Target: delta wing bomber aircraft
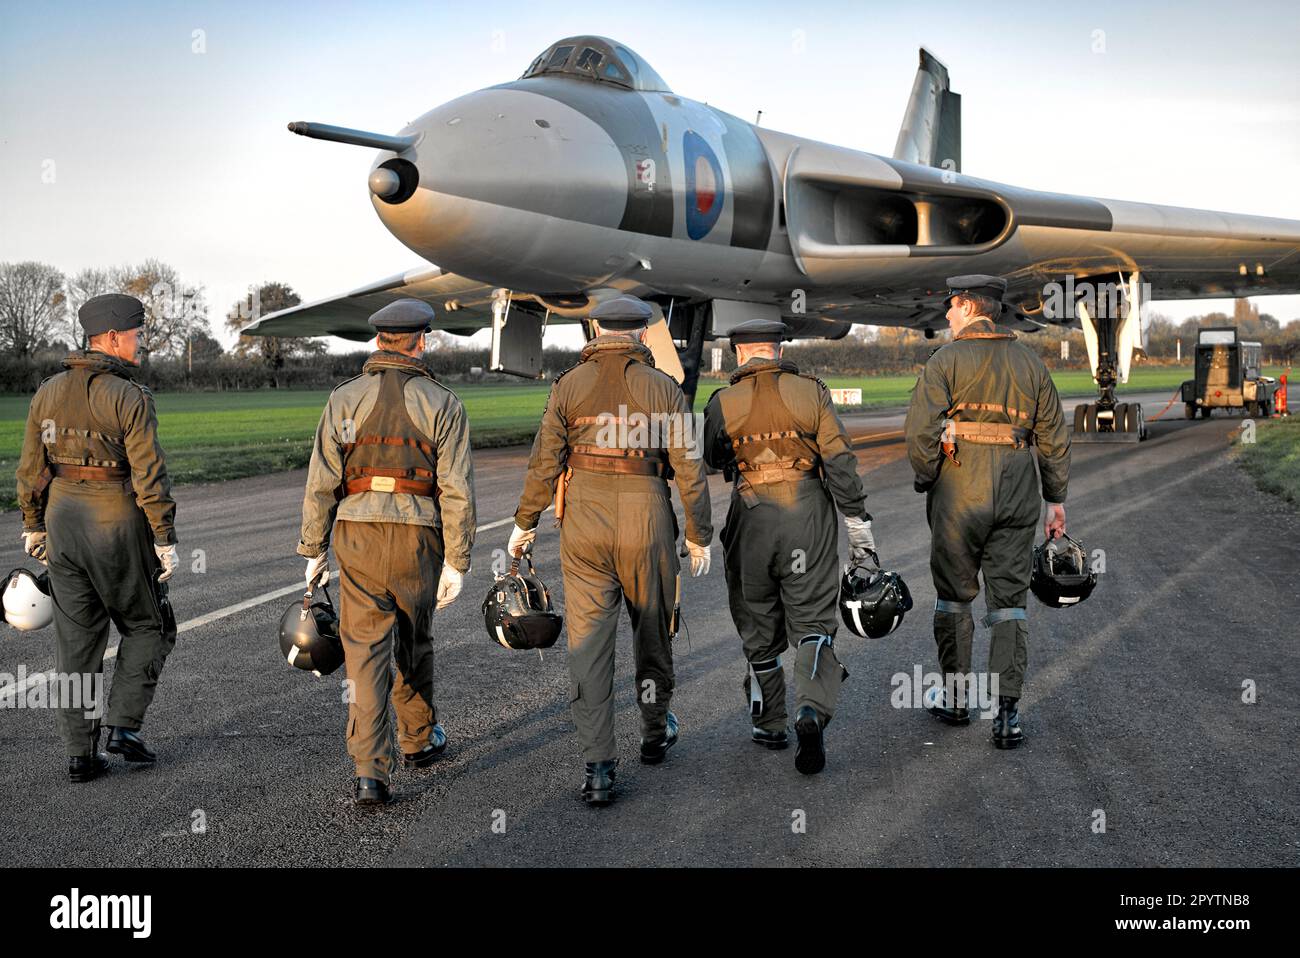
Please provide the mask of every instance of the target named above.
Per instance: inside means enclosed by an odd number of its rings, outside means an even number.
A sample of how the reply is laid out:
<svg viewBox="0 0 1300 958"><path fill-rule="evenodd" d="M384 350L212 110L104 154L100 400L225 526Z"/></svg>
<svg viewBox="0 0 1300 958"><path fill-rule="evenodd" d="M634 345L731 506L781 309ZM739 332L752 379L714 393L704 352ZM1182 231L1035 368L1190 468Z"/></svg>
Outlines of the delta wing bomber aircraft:
<svg viewBox="0 0 1300 958"><path fill-rule="evenodd" d="M840 339L855 322L935 331L945 327L945 276L975 273L999 274L1009 280L1004 326L1033 331L1052 323L1082 327L1100 397L1076 410L1075 430L1137 440L1145 434L1140 405L1117 404L1115 390L1144 341L1144 300L1237 297L1300 292L1300 221L1038 192L975 178L960 171L960 96L950 90L948 70L924 49L892 157L880 156L768 130L675 93L632 49L604 37L580 36L558 41L534 60L520 79L480 90L438 106L393 136L300 121L289 125L299 135L379 149L368 180L372 203L385 227L429 264L332 298L266 315L243 330L249 335L371 337L368 314L400 296L422 299L438 310L437 328L461 334L492 328L491 368L534 378L540 373L542 336L548 322L582 322L602 300L626 291L654 303L658 313L650 338L657 362L694 395L704 343L747 319L781 318L797 338ZM1120 292L1116 309L1100 296L1076 296L1105 287Z"/></svg>

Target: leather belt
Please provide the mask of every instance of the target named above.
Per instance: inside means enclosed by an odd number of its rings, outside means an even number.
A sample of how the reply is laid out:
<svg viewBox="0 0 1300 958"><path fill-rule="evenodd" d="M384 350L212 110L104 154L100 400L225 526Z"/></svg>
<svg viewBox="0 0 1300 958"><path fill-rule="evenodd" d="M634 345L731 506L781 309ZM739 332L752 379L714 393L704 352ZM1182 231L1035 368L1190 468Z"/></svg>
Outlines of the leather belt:
<svg viewBox="0 0 1300 958"><path fill-rule="evenodd" d="M351 496L368 491L395 493L401 493L434 498L438 496L437 482L384 476L364 476L346 480L345 485L345 495Z"/></svg>
<svg viewBox="0 0 1300 958"><path fill-rule="evenodd" d="M54 477L75 480L102 481L119 482L130 478L130 471L126 467L118 466L101 466L78 465L59 463L52 463L51 467Z"/></svg>
<svg viewBox="0 0 1300 958"><path fill-rule="evenodd" d="M616 474L667 477L667 465L658 459L612 455L597 455L572 451L567 459L568 465L574 469L605 474Z"/></svg>

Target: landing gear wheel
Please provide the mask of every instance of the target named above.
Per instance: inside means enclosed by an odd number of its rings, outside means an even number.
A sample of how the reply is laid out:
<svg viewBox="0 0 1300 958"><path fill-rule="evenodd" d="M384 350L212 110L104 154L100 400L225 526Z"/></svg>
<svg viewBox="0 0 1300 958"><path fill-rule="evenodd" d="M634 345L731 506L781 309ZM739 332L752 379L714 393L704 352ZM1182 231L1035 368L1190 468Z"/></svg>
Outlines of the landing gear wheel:
<svg viewBox="0 0 1300 958"><path fill-rule="evenodd" d="M1098 430L1098 407L1094 404L1089 404L1085 416L1085 432L1096 433Z"/></svg>
<svg viewBox="0 0 1300 958"><path fill-rule="evenodd" d="M1125 403L1117 403L1113 410L1113 418L1112 420L1114 432L1126 432L1131 431L1128 424L1129 404Z"/></svg>
<svg viewBox="0 0 1300 958"><path fill-rule="evenodd" d="M1074 432L1079 433L1084 432L1086 427L1086 416L1088 404L1081 404L1075 407L1074 414Z"/></svg>
<svg viewBox="0 0 1300 958"><path fill-rule="evenodd" d="M1141 404L1137 403L1130 408L1134 411L1131 414L1134 420L1134 431L1138 433L1139 441L1147 440L1148 434L1143 408Z"/></svg>

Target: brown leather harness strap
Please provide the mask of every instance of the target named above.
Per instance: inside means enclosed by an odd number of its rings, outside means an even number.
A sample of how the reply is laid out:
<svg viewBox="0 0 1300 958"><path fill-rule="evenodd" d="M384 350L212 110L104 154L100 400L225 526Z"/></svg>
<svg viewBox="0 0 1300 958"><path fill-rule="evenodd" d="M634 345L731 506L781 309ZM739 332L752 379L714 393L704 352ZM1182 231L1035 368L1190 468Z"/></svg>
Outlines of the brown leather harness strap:
<svg viewBox="0 0 1300 958"><path fill-rule="evenodd" d="M950 418L955 412L967 409L1006 414L1008 417L1025 421L1031 421L1030 415L1015 408L998 403L960 402L949 409L947 414Z"/></svg>
<svg viewBox="0 0 1300 958"><path fill-rule="evenodd" d="M351 496L367 491L409 494L419 496L436 498L440 495L436 482L416 480L389 476L369 475L350 479L345 482L345 495Z"/></svg>
<svg viewBox="0 0 1300 958"><path fill-rule="evenodd" d="M55 462L49 465L54 477L73 480L104 481L122 481L130 477L129 469L119 466L115 467L84 465L75 465Z"/></svg>
<svg viewBox="0 0 1300 958"><path fill-rule="evenodd" d="M596 454L578 451L580 447L576 447L569 453L568 466L574 469L605 474L638 475L645 476L666 477L668 465L659 459L646 457L644 450L622 450L605 454Z"/></svg>
<svg viewBox="0 0 1300 958"><path fill-rule="evenodd" d="M953 437L978 443L1014 445L1020 447L1034 444L1034 433L1028 429L1003 423L955 421L947 433Z"/></svg>
<svg viewBox="0 0 1300 958"><path fill-rule="evenodd" d="M383 436L370 435L360 437L354 442L342 446L342 452L345 457L353 451L357 446L376 445L407 447L416 448L430 456L435 454L434 448L429 444L413 438L405 437Z"/></svg>
<svg viewBox="0 0 1300 958"><path fill-rule="evenodd" d="M800 439L815 442L817 438L815 434L807 433L794 430L785 430L741 436L732 440L733 449L737 449L744 444L782 439Z"/></svg>

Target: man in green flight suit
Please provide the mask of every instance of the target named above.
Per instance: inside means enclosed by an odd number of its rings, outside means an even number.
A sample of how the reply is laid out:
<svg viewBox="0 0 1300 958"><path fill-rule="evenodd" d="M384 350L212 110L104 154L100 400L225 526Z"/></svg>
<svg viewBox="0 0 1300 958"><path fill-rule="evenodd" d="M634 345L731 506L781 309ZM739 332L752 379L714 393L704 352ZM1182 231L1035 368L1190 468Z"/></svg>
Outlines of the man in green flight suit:
<svg viewBox="0 0 1300 958"><path fill-rule="evenodd" d="M1000 748L1016 748L1023 740L1018 707L1027 663L1028 633L1025 604L1030 581L1033 539L1043 500L1046 504L1045 533L1049 538L1066 533L1065 509L1070 457L1070 436L1055 385L1043 361L1008 330L997 328L1007 284L1000 276L972 275L949 278L948 320L954 339L932 353L914 389L904 428L917 491L927 494L927 518L932 532L931 569L937 595L934 629L945 684L927 704L935 716L951 724L969 724L968 691L974 623L971 607L983 572L987 613L981 623L990 630L989 682L997 681L998 709L993 725L993 743ZM1036 476L1032 448L1037 445L1040 476Z"/></svg>
<svg viewBox="0 0 1300 958"><path fill-rule="evenodd" d="M561 545L570 678L570 704L585 762L584 802L604 806L613 799L616 752L614 733L614 650L621 600L631 620L637 699L641 714L641 762L660 763L679 736L677 718L669 709L674 686L671 629L679 564L676 552L677 526L667 480L674 477L686 517L685 543L694 577L708 573L712 533L708 487L701 461L689 455L694 420L679 383L654 367L652 353L643 343L652 309L636 297L620 296L599 305L590 313L597 335L583 348L579 363L555 378L534 444L508 550L517 557L532 546L540 516L551 502L558 481L565 484Z"/></svg>
<svg viewBox="0 0 1300 958"><path fill-rule="evenodd" d="M749 694L753 742L775 750L787 747L785 676L780 656L788 645L795 647L796 769L805 774L818 774L825 766L824 730L833 716L841 684L847 673L834 652L840 586L836 508L845 517L852 559L863 559L876 548L850 441L825 384L780 356L786 325L776 320L753 320L737 326L729 335L739 363L728 385L712 394L705 413L705 458L735 483L722 536L730 606L748 664L745 686Z"/></svg>
<svg viewBox="0 0 1300 958"><path fill-rule="evenodd" d="M17 497L22 511L25 553L48 565L57 641L55 670L61 675L92 676L101 683L111 622L121 634L114 679L107 704L108 750L129 762L147 764L156 758L139 734L165 661L176 640L175 621L158 585L172 577L178 563L171 484L157 434L157 420L151 391L130 377L138 363L139 331L145 320L144 305L132 296L109 294L91 298L78 312L90 348L67 356L63 371L42 382L31 403L17 476ZM56 714L69 759L70 781L89 782L108 769L107 757L98 751L100 724L85 708L62 706Z"/></svg>

